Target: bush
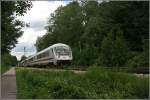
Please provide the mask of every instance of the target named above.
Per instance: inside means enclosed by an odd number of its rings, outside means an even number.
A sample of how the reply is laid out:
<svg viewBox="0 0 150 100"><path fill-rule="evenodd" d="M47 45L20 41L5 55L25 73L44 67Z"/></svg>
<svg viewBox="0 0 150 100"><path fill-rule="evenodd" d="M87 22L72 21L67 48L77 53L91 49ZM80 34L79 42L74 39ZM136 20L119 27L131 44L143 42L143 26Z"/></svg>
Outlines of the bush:
<svg viewBox="0 0 150 100"><path fill-rule="evenodd" d="M149 63L148 60L149 62L148 58L149 60L148 55L145 55L145 53L141 53L137 55L132 58L127 62L127 66L130 67L136 68L137 67L149 67Z"/></svg>
<svg viewBox="0 0 150 100"><path fill-rule="evenodd" d="M4 54L2 54L1 57L1 69L2 73L3 73L11 68L11 66L16 66L17 64L17 58L16 57L6 53Z"/></svg>
<svg viewBox="0 0 150 100"><path fill-rule="evenodd" d="M133 57L129 59L127 63L127 66L134 68L137 67L149 67L149 47L148 40L145 40L143 43L143 51L135 54L136 55L131 56Z"/></svg>
<svg viewBox="0 0 150 100"><path fill-rule="evenodd" d="M133 76L135 75L128 74L124 72L114 72L110 71L100 68L89 68L87 72L84 74L74 74L73 72L67 71L59 72L51 71L47 71L27 70L21 70L19 69L21 68L17 69L17 78L18 96L16 97L23 99L34 99L32 98L40 99L44 98L55 99L86 99L102 99L106 98L113 99L119 98L117 99L132 99L132 98L136 99L140 98L140 99L144 98L148 98L149 91L149 83L148 78L144 78Z"/></svg>
<svg viewBox="0 0 150 100"><path fill-rule="evenodd" d="M137 78L134 82L137 84L132 84L132 92L133 90L132 95L134 95L138 97L136 98L141 98L145 99L148 98L149 94L149 81L148 77L143 78L141 79L142 78Z"/></svg>
<svg viewBox="0 0 150 100"><path fill-rule="evenodd" d="M9 54L2 54L1 62L2 60L1 65L6 66L16 66L17 62L17 58L16 57Z"/></svg>
<svg viewBox="0 0 150 100"><path fill-rule="evenodd" d="M81 99L79 98L85 99L86 97L85 91L80 87L78 87L74 85L69 84L62 81L63 82L57 82L51 86L50 91L49 89L50 92L48 93L50 93L52 98L59 99Z"/></svg>
<svg viewBox="0 0 150 100"><path fill-rule="evenodd" d="M95 87L94 88L97 94L98 98L110 98L108 99L119 98L117 99L122 98L137 98L148 98L149 94L149 81L148 77L143 78L139 78L130 74L128 74L124 72L114 72L102 69L103 68L92 68L91 70L90 68L86 76L94 85L95 83Z"/></svg>

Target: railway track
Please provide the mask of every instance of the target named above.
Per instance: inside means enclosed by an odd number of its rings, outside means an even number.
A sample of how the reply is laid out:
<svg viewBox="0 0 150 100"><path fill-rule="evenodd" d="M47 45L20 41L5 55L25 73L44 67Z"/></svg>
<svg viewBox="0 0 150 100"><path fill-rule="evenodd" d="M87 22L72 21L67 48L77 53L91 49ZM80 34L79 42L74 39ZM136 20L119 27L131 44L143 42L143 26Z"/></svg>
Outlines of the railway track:
<svg viewBox="0 0 150 100"><path fill-rule="evenodd" d="M45 67L37 66L39 67L34 68L36 67L24 67L22 68L27 68L41 70L46 70L53 71L51 70L58 71L69 71L67 70L73 71L77 73L80 72L78 73L82 72L80 73L85 72L86 72L89 67L77 66L78 67L72 66L74 67L70 66L65 67L67 66L43 66ZM126 67L119 68L119 69L114 68L110 67L112 68L108 67L103 67L103 69L111 70L120 71L124 71L129 73L138 74L138 75L141 74L149 74L149 67L133 68L131 69L130 67L130 69Z"/></svg>
<svg viewBox="0 0 150 100"><path fill-rule="evenodd" d="M35 70L42 71L53 71L57 72L70 71L76 74L83 74L87 72L84 68L84 71L82 68L82 70L78 68L74 69L69 68L71 69L66 69L58 68L60 69L56 68L58 69L54 68L42 68L28 67L20 67L22 68ZM144 78L145 77L149 77L149 73L138 73L140 72L136 73L135 72L133 73L134 72L129 72L129 73L134 75L138 77Z"/></svg>
<svg viewBox="0 0 150 100"><path fill-rule="evenodd" d="M85 73L87 71L83 70L85 71L81 70L67 69L63 69L49 68L40 68L26 67L21 67L21 68L34 70L43 71L54 71L58 72L63 71L71 71L77 74Z"/></svg>

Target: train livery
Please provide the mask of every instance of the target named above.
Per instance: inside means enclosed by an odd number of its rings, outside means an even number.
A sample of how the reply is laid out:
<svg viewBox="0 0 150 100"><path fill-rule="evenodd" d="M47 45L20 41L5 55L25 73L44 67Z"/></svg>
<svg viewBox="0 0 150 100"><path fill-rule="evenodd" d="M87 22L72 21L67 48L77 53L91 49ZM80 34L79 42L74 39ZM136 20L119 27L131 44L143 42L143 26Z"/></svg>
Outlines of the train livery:
<svg viewBox="0 0 150 100"><path fill-rule="evenodd" d="M63 63L67 64L71 63L72 58L73 60L72 53L70 46L66 45L67 44L58 43L56 44L55 44L39 52L34 55L29 57L21 62L21 66L28 66L41 65L45 65L52 64L54 65L65 64Z"/></svg>

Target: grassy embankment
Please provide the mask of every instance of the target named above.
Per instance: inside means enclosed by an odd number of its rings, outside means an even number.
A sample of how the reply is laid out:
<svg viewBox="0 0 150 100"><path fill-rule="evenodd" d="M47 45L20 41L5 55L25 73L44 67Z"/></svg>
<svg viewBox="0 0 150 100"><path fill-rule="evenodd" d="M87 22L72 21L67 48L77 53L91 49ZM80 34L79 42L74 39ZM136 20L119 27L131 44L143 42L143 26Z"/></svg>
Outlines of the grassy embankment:
<svg viewBox="0 0 150 100"><path fill-rule="evenodd" d="M149 92L149 82L148 77L143 78L122 72L114 72L98 68L94 68L90 69L85 73L80 74L76 74L70 71L43 71L27 69L17 68L16 73L17 71L17 81L18 93L17 98L27 99L28 98L32 99L35 98L39 98L37 99L44 98L55 98L59 99L63 98L67 99L68 98L93 98L112 98L110 99L117 98L144 98L148 98Z"/></svg>

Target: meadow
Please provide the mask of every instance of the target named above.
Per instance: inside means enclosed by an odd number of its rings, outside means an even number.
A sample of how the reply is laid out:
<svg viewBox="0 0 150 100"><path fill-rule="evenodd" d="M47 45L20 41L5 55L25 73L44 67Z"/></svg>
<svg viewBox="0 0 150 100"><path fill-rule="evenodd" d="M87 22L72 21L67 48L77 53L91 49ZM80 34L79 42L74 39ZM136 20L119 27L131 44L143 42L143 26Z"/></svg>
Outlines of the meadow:
<svg viewBox="0 0 150 100"><path fill-rule="evenodd" d="M108 70L99 68L89 68L86 73L77 73L79 74L69 71L51 71L53 70L47 71L37 70L22 68L16 68L17 89L17 98L20 99L144 99L149 97L149 78L147 77L138 77L132 74L129 74L125 72L121 72L113 71Z"/></svg>

